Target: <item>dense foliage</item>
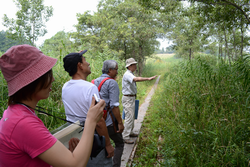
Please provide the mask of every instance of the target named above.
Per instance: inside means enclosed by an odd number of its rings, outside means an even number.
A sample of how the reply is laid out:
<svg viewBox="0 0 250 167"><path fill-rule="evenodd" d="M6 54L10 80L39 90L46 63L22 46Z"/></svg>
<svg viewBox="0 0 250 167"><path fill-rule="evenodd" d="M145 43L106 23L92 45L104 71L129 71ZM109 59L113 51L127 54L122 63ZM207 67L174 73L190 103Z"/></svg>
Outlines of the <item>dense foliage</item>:
<svg viewBox="0 0 250 167"><path fill-rule="evenodd" d="M156 94L153 99L151 107L143 124L143 128L139 146L137 147L136 160L133 162L135 166L152 166L156 163L167 166L248 166L250 155L250 121L249 104L250 91L249 87L250 75L249 71L250 67L249 56L237 61L230 67L229 65L217 60L212 56L207 56L201 55L190 61L183 61L169 68L165 75L161 77L161 81Z"/></svg>
<svg viewBox="0 0 250 167"><path fill-rule="evenodd" d="M150 57L156 50L158 54L163 52L159 52L159 43L157 39L162 38L166 38L172 42L171 50L175 52L177 57L192 59L195 53L200 52L204 52L212 54L223 59L230 64L239 58L242 58L248 49L249 45L248 27L250 7L247 0L190 0L182 1L160 0L101 0L97 7L97 12L92 13L89 11L77 14L78 24L75 25L77 31L69 33L61 31L43 44L43 51L54 55L59 55L63 47L70 51L70 46L74 50L79 50L86 48L93 51L102 53L106 49L112 50L113 54L117 55L119 59L124 60L130 57L134 57L138 62L139 75L141 75L146 59ZM52 7L47 7L43 5L43 1L33 1L15 0L16 3L20 10L17 13L17 20L10 19L5 16L3 24L9 28L7 32L8 36L23 42L24 39L29 40L33 45L38 36L43 36L46 31L44 24L52 14Z"/></svg>
<svg viewBox="0 0 250 167"><path fill-rule="evenodd" d="M234 1L236 0L194 0L178 1L158 0L139 0L139 2L147 11L156 10L159 12L164 13L172 6L172 11L170 17L165 16L170 24L166 30L165 29L167 38L171 39L178 57L188 58L191 59L196 52L204 52L205 50L216 56L223 58L230 63L240 57L242 58L244 54L244 50L248 49L249 45L249 36L247 32L249 23L249 15L250 7L248 1L244 0Z"/></svg>
<svg viewBox="0 0 250 167"><path fill-rule="evenodd" d="M106 48L111 49L116 52L121 60L125 60L131 57L135 58L138 62L139 75L143 70L143 66L145 62L146 58L151 56L159 45L157 38L162 35L164 35L164 28L168 24L164 24L164 20L161 13L153 12L149 13L143 12L143 8L135 1L131 0L126 1L108 0L104 0L99 3L98 7L98 11L92 15L88 11L81 15L80 13L77 15L78 23L76 26L78 32L71 33L73 39L75 39L76 44L84 44L94 50L101 52Z"/></svg>
<svg viewBox="0 0 250 167"><path fill-rule="evenodd" d="M58 31L54 36L49 39L46 39L40 48L43 53L52 57L56 57L60 55L65 55L70 52L73 52L77 49L73 46L73 42L69 39L68 33L67 33L63 31Z"/></svg>

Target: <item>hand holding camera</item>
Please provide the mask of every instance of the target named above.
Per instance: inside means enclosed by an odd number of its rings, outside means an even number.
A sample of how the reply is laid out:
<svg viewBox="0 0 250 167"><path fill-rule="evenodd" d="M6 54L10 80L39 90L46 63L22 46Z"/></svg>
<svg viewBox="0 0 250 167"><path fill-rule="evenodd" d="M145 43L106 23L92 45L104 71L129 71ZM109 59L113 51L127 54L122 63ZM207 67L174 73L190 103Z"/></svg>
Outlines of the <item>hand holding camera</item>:
<svg viewBox="0 0 250 167"><path fill-rule="evenodd" d="M106 105L105 101L99 98L98 99L96 95L94 95L92 98L92 102L87 115L87 119L92 119L90 120L97 122L95 123L100 122L98 121L102 118L103 114L103 110ZM96 96L96 99L95 97Z"/></svg>

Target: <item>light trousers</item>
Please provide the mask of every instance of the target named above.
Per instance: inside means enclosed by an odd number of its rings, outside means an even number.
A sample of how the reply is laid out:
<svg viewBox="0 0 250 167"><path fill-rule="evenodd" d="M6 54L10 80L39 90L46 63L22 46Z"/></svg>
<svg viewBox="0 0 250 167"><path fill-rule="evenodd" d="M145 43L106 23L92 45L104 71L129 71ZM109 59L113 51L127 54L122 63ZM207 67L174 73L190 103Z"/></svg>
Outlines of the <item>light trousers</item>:
<svg viewBox="0 0 250 167"><path fill-rule="evenodd" d="M135 95L134 97L124 96L123 95L122 100L123 109L125 113L124 130L122 134L123 138L124 140L125 138L125 140L130 138L130 136L128 135L132 134L134 126L135 104Z"/></svg>

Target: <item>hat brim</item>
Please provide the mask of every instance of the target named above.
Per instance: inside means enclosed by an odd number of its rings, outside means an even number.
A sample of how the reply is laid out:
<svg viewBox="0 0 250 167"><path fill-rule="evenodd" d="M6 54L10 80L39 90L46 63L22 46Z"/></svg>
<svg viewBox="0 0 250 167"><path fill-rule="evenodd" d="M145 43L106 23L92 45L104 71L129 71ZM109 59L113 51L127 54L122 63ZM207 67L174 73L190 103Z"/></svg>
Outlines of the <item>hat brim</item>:
<svg viewBox="0 0 250 167"><path fill-rule="evenodd" d="M10 81L8 83L8 96L10 96L14 94L19 90L27 85L31 83L43 75L51 69L56 64L57 60L57 59L49 57L45 55L41 58L41 59L28 69L24 71L19 75Z"/></svg>
<svg viewBox="0 0 250 167"><path fill-rule="evenodd" d="M133 62L131 63L130 63L125 66L126 68L133 64L137 64L137 62Z"/></svg>
<svg viewBox="0 0 250 167"><path fill-rule="evenodd" d="M87 50L85 50L79 53L82 55L87 52Z"/></svg>

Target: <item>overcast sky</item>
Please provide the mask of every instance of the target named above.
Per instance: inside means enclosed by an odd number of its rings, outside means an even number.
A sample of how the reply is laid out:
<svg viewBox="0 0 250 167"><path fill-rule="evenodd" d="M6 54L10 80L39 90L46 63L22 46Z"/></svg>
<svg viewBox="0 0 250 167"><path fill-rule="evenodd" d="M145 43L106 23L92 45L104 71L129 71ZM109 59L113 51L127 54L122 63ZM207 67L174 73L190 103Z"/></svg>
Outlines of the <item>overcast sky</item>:
<svg viewBox="0 0 250 167"><path fill-rule="evenodd" d="M46 21L46 27L48 32L44 37L40 37L36 43L37 45L41 45L44 41L46 39L48 39L55 35L58 32L64 30L65 32L74 31L76 29L72 26L76 24L77 24L77 20L76 15L78 13L83 13L88 10L95 12L97 11L97 7L98 3L100 0L50 0L44 0L44 5L47 6L52 6L54 10L53 15L47 23ZM5 13L10 18L14 18L15 20L15 15L17 11L17 8L14 3L13 0L0 0L0 31L2 30L6 30L6 29L2 24L2 19ZM160 48L168 46L168 42L160 40L162 44Z"/></svg>

